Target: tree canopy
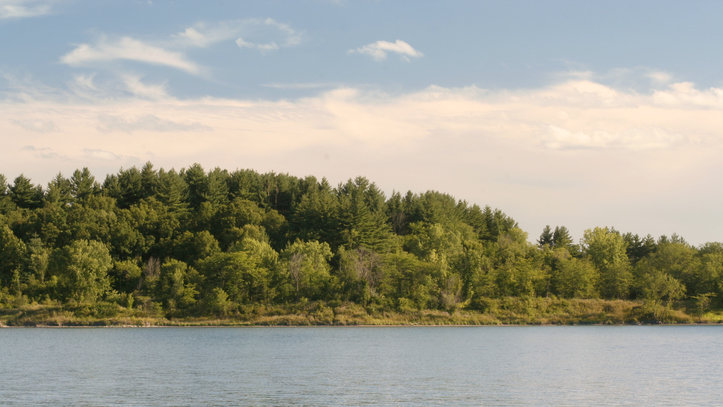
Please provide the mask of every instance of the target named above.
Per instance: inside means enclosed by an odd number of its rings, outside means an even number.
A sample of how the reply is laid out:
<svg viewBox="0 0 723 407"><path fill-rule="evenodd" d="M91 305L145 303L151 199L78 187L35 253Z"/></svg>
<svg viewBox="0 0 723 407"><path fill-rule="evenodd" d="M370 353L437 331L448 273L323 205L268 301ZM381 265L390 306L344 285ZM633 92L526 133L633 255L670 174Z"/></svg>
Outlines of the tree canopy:
<svg viewBox="0 0 723 407"><path fill-rule="evenodd" d="M171 315L227 315L253 304L281 304L308 300L349 301L368 307L403 310L481 308L489 298L536 297L631 299L670 305L683 299L718 306L723 299L723 244L712 242L695 248L676 235L658 238L621 233L611 227L592 227L576 245L566 226L546 226L533 244L513 219L498 209L468 203L437 191L384 194L372 181L360 176L334 187L325 179L241 170L231 172L217 168L207 171L199 163L180 171L157 169L149 162L141 168L126 168L100 182L85 168L74 171L69 179L58 173L44 189L21 174L10 183L0 174L0 307L20 297L28 301L55 301L61 304L91 304L108 300L126 307L149 307Z"/></svg>

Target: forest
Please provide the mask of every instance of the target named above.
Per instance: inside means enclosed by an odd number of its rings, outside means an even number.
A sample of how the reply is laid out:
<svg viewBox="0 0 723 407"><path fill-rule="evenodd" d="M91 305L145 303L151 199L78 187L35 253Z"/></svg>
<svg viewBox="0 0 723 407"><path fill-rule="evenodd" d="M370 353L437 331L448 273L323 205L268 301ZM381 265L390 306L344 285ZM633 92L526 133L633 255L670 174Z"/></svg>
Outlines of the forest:
<svg viewBox="0 0 723 407"><path fill-rule="evenodd" d="M371 180L359 177L333 187L326 179L242 170L204 169L199 163L180 170L157 169L150 162L139 168L122 169L99 182L86 167L75 171L68 179L60 173L43 188L21 174L11 182L0 174L0 323L5 325L32 324L157 324L205 322L263 324L450 323L583 323L720 322L723 293L723 244L714 242L693 247L678 235L654 237L620 232L611 227L590 227L576 243L565 226L546 226L537 239L531 239L510 216L495 208L477 206L440 192L384 194Z"/></svg>

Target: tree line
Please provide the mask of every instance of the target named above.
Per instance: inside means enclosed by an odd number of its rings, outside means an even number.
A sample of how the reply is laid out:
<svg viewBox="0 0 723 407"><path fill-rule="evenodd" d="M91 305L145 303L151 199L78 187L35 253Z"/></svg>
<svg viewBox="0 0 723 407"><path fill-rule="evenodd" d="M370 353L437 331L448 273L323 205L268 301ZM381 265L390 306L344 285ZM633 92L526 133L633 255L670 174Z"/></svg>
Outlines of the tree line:
<svg viewBox="0 0 723 407"><path fill-rule="evenodd" d="M86 167L75 171L69 179L59 174L43 188L21 174L11 184L0 174L0 308L19 303L38 303L67 305L111 303L132 309L150 310L172 317L237 314L250 304L284 304L318 300L357 303L371 310L485 310L491 298L522 297L633 299L669 306L682 301L694 302L702 311L723 301L723 244L714 242L694 247L679 236L641 236L605 227L591 228L576 244L565 226L545 227L535 244L511 217L499 210L468 203L439 192L385 194L367 178L359 177L333 187L327 180L245 170L204 169L198 163L179 171L157 169L149 162L141 168L122 169L99 183Z"/></svg>

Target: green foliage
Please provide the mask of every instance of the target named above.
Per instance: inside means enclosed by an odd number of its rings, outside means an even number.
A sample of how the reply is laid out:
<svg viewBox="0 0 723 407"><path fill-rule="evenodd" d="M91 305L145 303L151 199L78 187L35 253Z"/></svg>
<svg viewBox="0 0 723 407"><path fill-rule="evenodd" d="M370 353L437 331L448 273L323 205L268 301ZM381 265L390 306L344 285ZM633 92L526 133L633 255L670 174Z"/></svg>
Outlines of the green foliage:
<svg viewBox="0 0 723 407"><path fill-rule="evenodd" d="M630 263L626 251L626 245L622 236L617 232L608 228L601 228L597 227L591 230L586 230L583 239L588 257L598 270L600 274L599 291L604 298L627 298L631 287L633 278Z"/></svg>
<svg viewBox="0 0 723 407"><path fill-rule="evenodd" d="M386 222L386 215L384 211L384 197L382 192L372 183L361 176L351 181L351 180L339 188L339 207L340 243L347 248L365 247L380 252L388 251L391 247L391 230Z"/></svg>
<svg viewBox="0 0 723 407"><path fill-rule="evenodd" d="M685 293L685 288L682 283L670 275L658 269L648 269L647 264L640 268L647 269L639 274L639 278L638 282L642 295L645 300L656 302L662 301L668 306L674 301L684 297Z"/></svg>
<svg viewBox="0 0 723 407"><path fill-rule="evenodd" d="M94 303L105 295L110 289L110 281L108 273L112 266L112 260L106 246L98 241L77 240L55 252L51 260L53 275L58 276L58 293L61 299L78 303Z"/></svg>
<svg viewBox="0 0 723 407"><path fill-rule="evenodd" d="M193 263L220 252L219 243L210 232L204 230L200 232L195 233L188 231L183 232L183 234L177 237L173 244L173 253L175 258L182 260L188 263Z"/></svg>
<svg viewBox="0 0 723 407"><path fill-rule="evenodd" d="M384 277L384 266L382 256L368 249L362 247L355 249L347 250L342 247L338 251L339 261L339 265L338 276L345 299L368 305L372 298L379 297L378 289Z"/></svg>
<svg viewBox="0 0 723 407"><path fill-rule="evenodd" d="M31 184L30 180L23 175L19 175L14 181L14 185L10 186L10 197L17 206L21 208L28 208L32 209L40 207L43 197L42 187L38 186L35 186Z"/></svg>
<svg viewBox="0 0 723 407"><path fill-rule="evenodd" d="M559 268L552 278L552 284L556 293L562 297L569 298L594 298L598 295L597 290L599 277L599 273L591 262L587 259L578 259L572 257L565 251L557 255L559 260Z"/></svg>
<svg viewBox="0 0 723 407"><path fill-rule="evenodd" d="M54 179L49 182L47 190L45 192L45 198L46 202L62 205L68 205L73 199L71 181L63 177L61 173L58 173Z"/></svg>
<svg viewBox="0 0 723 407"><path fill-rule="evenodd" d="M325 242L297 240L289 245L281 252L281 261L280 265L282 272L287 278L297 299L302 297L312 299L323 298L327 296L332 282L329 261L333 255L330 246Z"/></svg>
<svg viewBox="0 0 723 407"><path fill-rule="evenodd" d="M266 243L256 241L248 238L236 251L215 253L198 262L197 268L203 277L205 292L214 294L214 288L222 288L227 295L230 302L234 304L244 304L259 302L267 302L271 299L272 293L269 286L272 272L276 265L276 252Z"/></svg>
<svg viewBox="0 0 723 407"><path fill-rule="evenodd" d="M196 304L199 292L197 288L200 278L199 273L194 269L181 261L173 259L167 259L160 268L160 279L158 287L158 297L163 303L166 310L171 313L177 310L184 310L189 309Z"/></svg>
<svg viewBox="0 0 723 407"><path fill-rule="evenodd" d="M327 243L335 248L339 246L340 242L340 223L339 202L338 198L331 189L328 183L324 180L321 184L310 186L308 191L302 196L291 219L291 226L294 233L299 239L308 241L315 240Z"/></svg>
<svg viewBox="0 0 723 407"><path fill-rule="evenodd" d="M551 227L548 225L546 225L543 230L538 240L538 245L542 248L546 246L548 246L548 247L553 245L553 233Z"/></svg>
<svg viewBox="0 0 723 407"><path fill-rule="evenodd" d="M113 268L108 272L111 280L111 287L118 292L130 293L141 287L142 270L135 260L123 260L121 261L114 261Z"/></svg>
<svg viewBox="0 0 723 407"><path fill-rule="evenodd" d="M73 174L70 180L70 195L77 201L85 201L89 196L98 192L99 187L94 178L86 166L81 170L76 170Z"/></svg>
<svg viewBox="0 0 723 407"><path fill-rule="evenodd" d="M394 193L387 199L375 184L360 176L332 188L325 179L241 170L230 172L217 168L207 172L198 163L180 171L156 169L148 162L140 169L132 167L107 176L101 187L87 168L74 171L69 179L59 174L42 189L20 174L11 185L0 175L0 307L29 307L35 304L54 304L81 319L132 313L169 318L211 315L232 319L264 312L260 309L284 307L307 323L329 323L337 321L336 303L372 313L412 316L428 322L446 313L448 318L471 309L502 314L518 322L555 314L548 305L558 301L601 308L599 296L612 302L633 299L644 305L606 311L616 321L686 320L672 308L684 304L702 319L708 309L723 305L723 243L693 247L676 234L656 240L601 227L587 230L577 246L565 226L546 226L534 244L511 217L496 209L470 204L438 191Z"/></svg>
<svg viewBox="0 0 723 407"><path fill-rule="evenodd" d="M13 279L14 273L19 273L25 259L27 250L26 245L21 239L17 238L8 225L0 224L0 283L6 286L10 285Z"/></svg>

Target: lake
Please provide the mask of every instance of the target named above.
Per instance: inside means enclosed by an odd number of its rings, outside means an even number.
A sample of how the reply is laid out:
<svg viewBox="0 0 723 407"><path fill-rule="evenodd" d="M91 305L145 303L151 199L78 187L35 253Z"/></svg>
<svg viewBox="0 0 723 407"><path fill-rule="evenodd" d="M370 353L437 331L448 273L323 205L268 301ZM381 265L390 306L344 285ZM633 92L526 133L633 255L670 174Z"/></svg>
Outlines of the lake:
<svg viewBox="0 0 723 407"><path fill-rule="evenodd" d="M360 405L389 406L512 406L523 405L546 406L616 405L655 406L706 406L723 404L723 326L577 326L573 327L391 327L369 328L94 328L64 329L22 328L0 329L0 404L7 406L221 406L233 405L316 406Z"/></svg>

